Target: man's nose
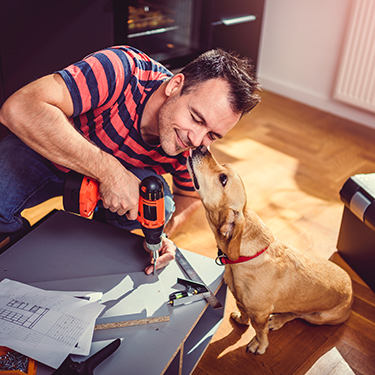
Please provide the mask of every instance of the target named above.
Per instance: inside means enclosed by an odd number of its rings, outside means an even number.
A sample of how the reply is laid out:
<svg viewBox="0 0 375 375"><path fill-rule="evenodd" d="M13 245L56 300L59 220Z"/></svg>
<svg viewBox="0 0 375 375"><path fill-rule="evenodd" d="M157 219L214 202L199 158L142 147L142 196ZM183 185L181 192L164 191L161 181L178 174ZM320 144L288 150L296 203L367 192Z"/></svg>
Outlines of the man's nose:
<svg viewBox="0 0 375 375"><path fill-rule="evenodd" d="M206 129L202 126L201 126L197 129L195 129L189 132L188 135L190 142L194 148L197 148L202 145L209 146L212 142L207 135Z"/></svg>

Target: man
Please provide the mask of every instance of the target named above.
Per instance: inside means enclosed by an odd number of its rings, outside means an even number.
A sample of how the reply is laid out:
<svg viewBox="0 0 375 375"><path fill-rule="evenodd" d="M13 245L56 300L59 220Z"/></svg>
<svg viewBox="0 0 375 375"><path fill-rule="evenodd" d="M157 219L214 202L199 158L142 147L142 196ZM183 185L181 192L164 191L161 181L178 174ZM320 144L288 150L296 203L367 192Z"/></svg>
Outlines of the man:
<svg viewBox="0 0 375 375"><path fill-rule="evenodd" d="M186 167L186 159L190 150L203 145L208 146L214 141L221 138L234 127L242 115L250 111L259 100L257 93L258 86L253 69L248 60L239 58L220 50L209 51L191 63L178 74L174 75L162 66L134 48L125 46L119 46L106 49L93 54L61 71L41 78L19 90L6 101L0 111L0 121L13 133L0 143L0 232L4 235L21 231L28 224L21 216L22 210L61 194L66 171L73 170L96 179L100 184L100 192L107 222L126 229L132 229L136 226L140 180L149 175L171 173L173 177L173 197L166 185L166 191L170 201L167 206L165 233L170 235L189 218L200 205L200 201L194 189ZM165 238L158 263L158 269L164 266L174 258L174 244ZM150 273L153 266L149 266L145 273Z"/></svg>

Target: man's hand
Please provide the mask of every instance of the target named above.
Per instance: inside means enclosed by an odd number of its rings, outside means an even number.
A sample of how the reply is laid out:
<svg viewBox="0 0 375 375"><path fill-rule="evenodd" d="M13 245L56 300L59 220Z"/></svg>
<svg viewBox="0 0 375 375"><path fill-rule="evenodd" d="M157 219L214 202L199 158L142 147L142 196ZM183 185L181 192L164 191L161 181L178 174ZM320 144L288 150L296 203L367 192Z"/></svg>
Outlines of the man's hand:
<svg viewBox="0 0 375 375"><path fill-rule="evenodd" d="M139 193L139 188L140 180L132 173L127 170L120 164L119 168L115 169L115 173L110 174L106 173L100 181L99 189L104 208L109 209L111 212L116 213L121 216L125 214L129 220L136 220L138 215Z"/></svg>
<svg viewBox="0 0 375 375"><path fill-rule="evenodd" d="M159 257L157 260L156 269L160 269L165 267L166 266L172 261L174 260L176 247L174 243L170 240L166 238L162 238L162 245L160 250L159 251ZM152 253L147 248L145 241L143 245L145 249L149 252L150 252L151 264L151 265L146 267L144 272L148 275L152 274L153 270L154 258L153 260Z"/></svg>

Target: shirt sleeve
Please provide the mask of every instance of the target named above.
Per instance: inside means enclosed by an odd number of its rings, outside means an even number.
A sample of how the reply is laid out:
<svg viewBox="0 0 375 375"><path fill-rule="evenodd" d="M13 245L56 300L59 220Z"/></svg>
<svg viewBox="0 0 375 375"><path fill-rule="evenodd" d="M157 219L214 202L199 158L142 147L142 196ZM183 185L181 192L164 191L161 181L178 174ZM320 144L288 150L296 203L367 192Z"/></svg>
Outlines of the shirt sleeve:
<svg viewBox="0 0 375 375"><path fill-rule="evenodd" d="M90 110L116 101L123 91L129 80L132 74L132 61L123 50L109 48L92 54L82 60L58 72L64 80L70 92L72 98L74 109L73 117L77 116Z"/></svg>

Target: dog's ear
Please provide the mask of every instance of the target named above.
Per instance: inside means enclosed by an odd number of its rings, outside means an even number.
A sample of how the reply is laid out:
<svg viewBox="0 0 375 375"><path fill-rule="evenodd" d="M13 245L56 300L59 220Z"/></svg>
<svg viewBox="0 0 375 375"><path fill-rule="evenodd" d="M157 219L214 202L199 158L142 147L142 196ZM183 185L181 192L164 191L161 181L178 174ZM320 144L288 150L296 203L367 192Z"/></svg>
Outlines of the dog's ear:
<svg viewBox="0 0 375 375"><path fill-rule="evenodd" d="M220 233L224 238L227 245L226 254L230 260L237 260L240 255L240 248L242 236L244 229L245 223L242 212L232 210L228 210L226 214L225 220L222 225L220 229Z"/></svg>

